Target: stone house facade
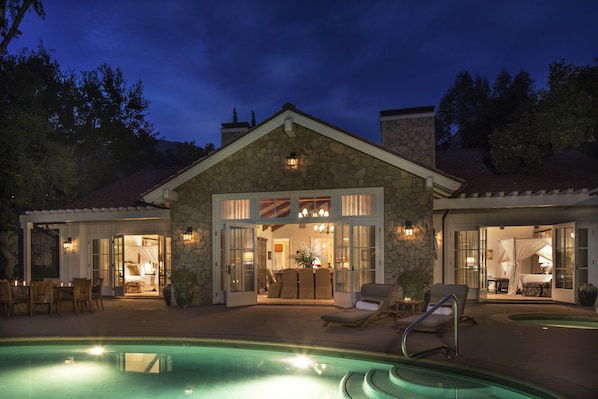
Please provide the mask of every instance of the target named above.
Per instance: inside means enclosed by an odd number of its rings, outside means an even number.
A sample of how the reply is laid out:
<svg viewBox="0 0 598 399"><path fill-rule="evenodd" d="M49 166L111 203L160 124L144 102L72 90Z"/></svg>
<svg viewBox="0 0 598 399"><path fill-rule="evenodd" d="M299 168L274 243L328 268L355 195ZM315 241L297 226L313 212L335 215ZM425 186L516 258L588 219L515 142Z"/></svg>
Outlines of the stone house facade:
<svg viewBox="0 0 598 399"><path fill-rule="evenodd" d="M352 135L302 112L288 103L279 113L247 132L243 136L186 169L170 180L145 194L146 201L169 205L171 213L173 268L186 266L196 271L199 280L195 304L219 302L215 297L214 271L217 270L214 247L219 244L218 230L214 225L214 195L231 195L247 193L290 193L338 191L377 188L383 193L380 232L377 236L383 252L379 259L377 282L395 283L398 275L407 269L422 265L432 273L435 247L433 241L433 201L435 196L444 195L460 185L459 181L430 166L430 160L421 156L422 162L413 161L383 147ZM407 239L400 233L408 220L416 227L416 235ZM298 154L298 168L289 168L284 162L289 153ZM189 226L193 226L195 237L194 241L183 241L182 233ZM404 114L400 112L402 131L410 129ZM427 130L428 140L433 141L433 115L432 130ZM171 201L162 194L166 192L177 200ZM433 158L434 150L427 148L428 156ZM421 129L414 132L416 137L423 135ZM416 125L421 125L421 118L415 118ZM296 223L292 216L285 223ZM387 138L393 140L394 129Z"/></svg>

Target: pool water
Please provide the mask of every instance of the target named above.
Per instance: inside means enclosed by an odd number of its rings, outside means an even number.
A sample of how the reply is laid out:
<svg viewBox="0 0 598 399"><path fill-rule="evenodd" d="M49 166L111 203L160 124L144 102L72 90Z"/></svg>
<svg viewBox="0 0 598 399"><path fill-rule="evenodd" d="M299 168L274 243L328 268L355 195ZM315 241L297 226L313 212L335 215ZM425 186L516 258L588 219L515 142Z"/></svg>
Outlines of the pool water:
<svg viewBox="0 0 598 399"><path fill-rule="evenodd" d="M261 398L360 398L393 397L428 398L432 397L473 398L511 398L552 397L548 392L509 380L486 376L477 372L443 369L424 363L406 363L401 359L341 351L232 341L181 340L164 341L124 340L106 340L101 343L76 339L51 341L0 341L0 374L2 378L0 398L128 398Z"/></svg>
<svg viewBox="0 0 598 399"><path fill-rule="evenodd" d="M598 317L590 317L567 315L545 314L518 314L509 316L511 320L548 327L557 327L579 329L598 329Z"/></svg>

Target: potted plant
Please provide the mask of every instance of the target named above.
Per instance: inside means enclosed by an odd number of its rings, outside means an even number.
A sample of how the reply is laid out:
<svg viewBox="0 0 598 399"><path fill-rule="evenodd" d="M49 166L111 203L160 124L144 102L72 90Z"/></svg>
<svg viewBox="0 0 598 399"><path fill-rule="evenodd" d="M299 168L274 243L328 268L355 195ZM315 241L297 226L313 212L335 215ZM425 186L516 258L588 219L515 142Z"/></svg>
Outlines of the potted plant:
<svg viewBox="0 0 598 399"><path fill-rule="evenodd" d="M305 268L309 268L313 267L314 261L320 256L314 248L307 248L304 244L303 247L297 251L294 257L296 263Z"/></svg>
<svg viewBox="0 0 598 399"><path fill-rule="evenodd" d="M422 300L424 296L424 289L431 283L432 279L431 271L429 270L420 261L420 264L408 269L403 270L399 275L396 283L402 287L404 297L409 297L413 299Z"/></svg>
<svg viewBox="0 0 598 399"><path fill-rule="evenodd" d="M578 290L578 294L579 302L582 306L593 306L596 300L598 293L598 288L590 283L585 283L580 286Z"/></svg>
<svg viewBox="0 0 598 399"><path fill-rule="evenodd" d="M194 293L194 287L197 282L197 276L194 270L187 267L179 267L173 269L171 273L170 278L175 299L178 306L183 309L189 307L192 302Z"/></svg>

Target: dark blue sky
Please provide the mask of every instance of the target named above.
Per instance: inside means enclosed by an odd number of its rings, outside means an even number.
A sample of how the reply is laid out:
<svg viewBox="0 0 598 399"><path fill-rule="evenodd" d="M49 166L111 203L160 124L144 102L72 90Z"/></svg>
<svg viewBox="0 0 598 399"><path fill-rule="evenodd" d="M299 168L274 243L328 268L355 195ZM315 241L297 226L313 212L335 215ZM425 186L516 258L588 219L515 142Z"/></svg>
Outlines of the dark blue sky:
<svg viewBox="0 0 598 399"><path fill-rule="evenodd" d="M65 70L92 70L104 63L120 68L128 82L143 81L145 97L151 102L148 118L163 139L220 144L220 123L231 121L233 106L237 109L239 119L249 121L254 110L258 123L281 109L283 103L292 102L300 109L344 129L379 142L379 110L432 105L436 106L461 69L484 76L492 83L502 68L514 75L521 70L528 71L539 88L545 85L550 63L561 60L578 65L591 65L598 56L598 0L506 0L396 1L308 0L294 1L272 0L233 1L175 0L45 0L44 5L47 15L45 21L30 12L21 27L23 35L11 43L9 51L14 52L23 47L33 48L41 41Z"/></svg>

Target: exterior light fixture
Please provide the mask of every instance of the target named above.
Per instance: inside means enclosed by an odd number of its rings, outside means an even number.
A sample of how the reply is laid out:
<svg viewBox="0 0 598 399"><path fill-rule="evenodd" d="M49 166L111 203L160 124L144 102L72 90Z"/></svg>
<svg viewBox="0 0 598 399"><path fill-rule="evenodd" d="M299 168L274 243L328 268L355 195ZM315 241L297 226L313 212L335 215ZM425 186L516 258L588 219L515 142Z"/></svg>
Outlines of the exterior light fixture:
<svg viewBox="0 0 598 399"><path fill-rule="evenodd" d="M404 233L405 237L413 237L414 235L414 229L412 223L412 221L408 220L405 223L405 228Z"/></svg>
<svg viewBox="0 0 598 399"><path fill-rule="evenodd" d="M191 241L193 237L193 232L192 227L189 226L183 234L182 237L184 241Z"/></svg>
<svg viewBox="0 0 598 399"><path fill-rule="evenodd" d="M71 250L73 246L72 238L70 237L68 237L66 241L63 242L63 248L66 250Z"/></svg>
<svg viewBox="0 0 598 399"><path fill-rule="evenodd" d="M291 169L296 169L298 166L298 158L295 152L291 152L289 156L287 157L286 158L286 165Z"/></svg>

